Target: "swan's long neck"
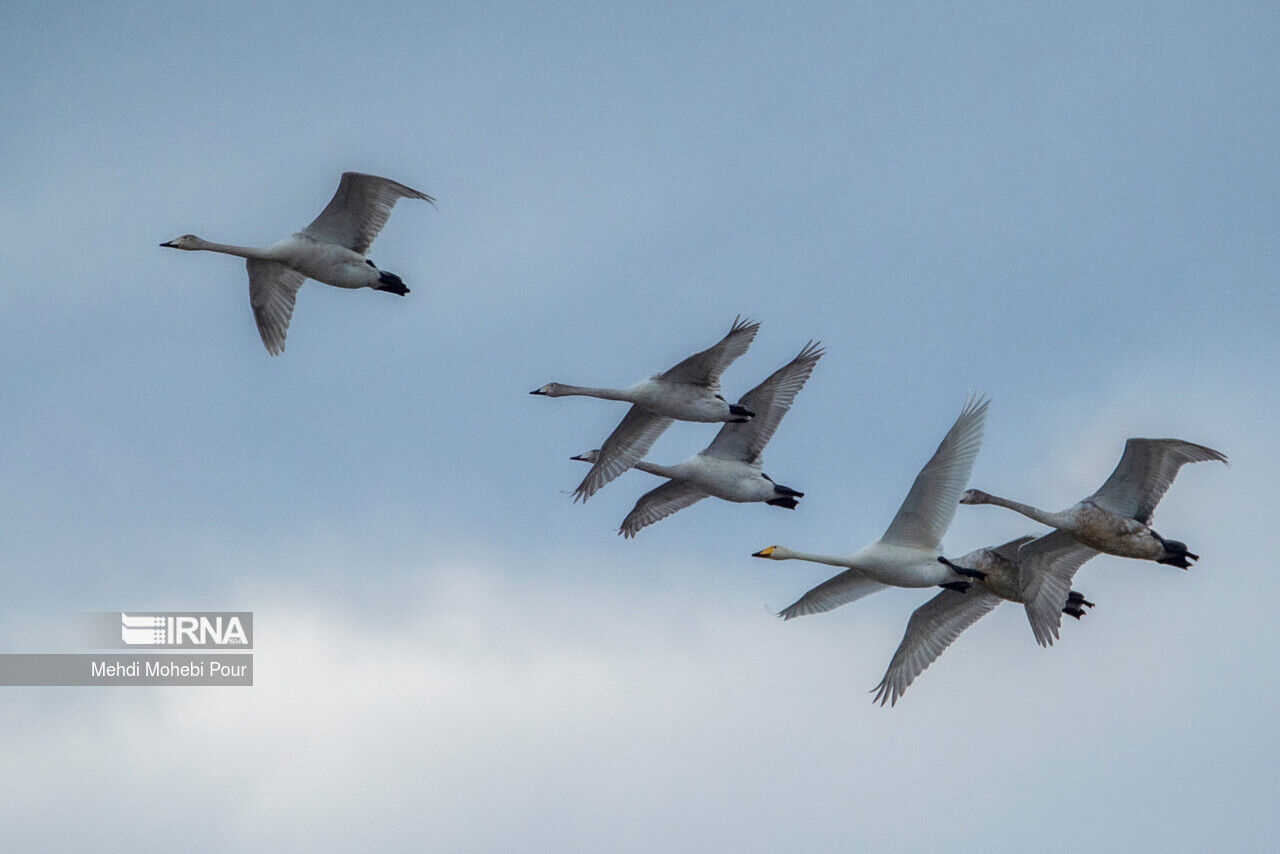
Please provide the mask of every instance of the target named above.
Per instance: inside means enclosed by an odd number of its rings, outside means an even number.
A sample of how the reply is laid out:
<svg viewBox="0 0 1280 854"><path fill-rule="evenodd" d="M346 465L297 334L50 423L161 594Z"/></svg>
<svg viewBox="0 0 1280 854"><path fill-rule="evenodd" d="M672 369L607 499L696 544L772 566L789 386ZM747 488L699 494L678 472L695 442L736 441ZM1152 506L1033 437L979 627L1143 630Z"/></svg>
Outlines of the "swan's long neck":
<svg viewBox="0 0 1280 854"><path fill-rule="evenodd" d="M273 260L270 255L269 250L262 248L222 244L209 242L201 239L195 249L217 252L249 259Z"/></svg>
<svg viewBox="0 0 1280 854"><path fill-rule="evenodd" d="M661 477L669 479L678 479L679 474L674 467L657 464L645 461L637 462L634 467L639 470Z"/></svg>
<svg viewBox="0 0 1280 854"><path fill-rule="evenodd" d="M1056 528L1061 527L1064 521L1061 514L1045 511L1038 508L998 496L988 494L986 503L992 504L1010 509L1044 525Z"/></svg>
<svg viewBox="0 0 1280 854"><path fill-rule="evenodd" d="M788 551L784 559L794 559L847 568L852 568L852 564L849 557L836 556L794 551Z"/></svg>
<svg viewBox="0 0 1280 854"><path fill-rule="evenodd" d="M585 387L561 384L559 396L579 395L611 400L632 402L632 396L625 390L605 388Z"/></svg>

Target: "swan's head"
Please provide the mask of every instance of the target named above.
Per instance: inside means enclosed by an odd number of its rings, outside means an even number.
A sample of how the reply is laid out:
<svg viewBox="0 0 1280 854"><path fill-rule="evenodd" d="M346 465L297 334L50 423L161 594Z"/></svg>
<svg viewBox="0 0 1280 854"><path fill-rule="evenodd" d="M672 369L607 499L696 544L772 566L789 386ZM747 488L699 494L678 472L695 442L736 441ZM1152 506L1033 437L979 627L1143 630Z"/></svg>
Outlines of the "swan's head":
<svg viewBox="0 0 1280 854"><path fill-rule="evenodd" d="M553 397L564 396L569 392L565 391L567 387L559 383L550 383L530 392L530 394L548 396Z"/></svg>
<svg viewBox="0 0 1280 854"><path fill-rule="evenodd" d="M598 449L594 449L587 452L571 457L571 460L579 461L591 464L595 464L599 458L600 450Z"/></svg>
<svg viewBox="0 0 1280 854"><path fill-rule="evenodd" d="M972 489L968 489L963 494L959 502L961 504L967 504L972 505L989 503L990 499L990 495L980 490Z"/></svg>
<svg viewBox="0 0 1280 854"><path fill-rule="evenodd" d="M160 244L161 247L178 248L178 249L191 250L200 249L203 241L194 235L186 234L164 243Z"/></svg>
<svg viewBox="0 0 1280 854"><path fill-rule="evenodd" d="M790 559L793 554L789 549L776 545L772 545L752 554L752 557L762 558L774 560L783 560Z"/></svg>

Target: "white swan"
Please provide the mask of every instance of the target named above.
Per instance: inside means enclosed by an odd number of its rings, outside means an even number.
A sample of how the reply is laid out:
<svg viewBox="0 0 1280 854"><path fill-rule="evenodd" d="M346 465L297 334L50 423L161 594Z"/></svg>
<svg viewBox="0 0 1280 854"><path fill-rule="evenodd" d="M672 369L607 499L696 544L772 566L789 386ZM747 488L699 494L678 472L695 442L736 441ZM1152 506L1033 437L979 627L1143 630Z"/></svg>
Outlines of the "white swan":
<svg viewBox="0 0 1280 854"><path fill-rule="evenodd" d="M965 491L960 504L993 504L1006 507L1057 530L1023 547L1019 562L1028 576L1026 609L1039 641L1046 646L1057 636L1061 604L1065 599L1073 573L1042 571L1042 565L1053 562L1061 551L1079 545L1117 556L1150 560L1186 569L1200 556L1190 552L1184 543L1166 539L1150 527L1155 507L1168 489L1183 464L1202 461L1228 462L1224 454L1210 448L1177 439L1129 438L1120 462L1105 483L1092 495L1062 512L1049 512L973 489Z"/></svg>
<svg viewBox="0 0 1280 854"><path fill-rule="evenodd" d="M213 251L245 258L249 277L251 304L258 330L268 351L275 356L284 350L286 335L298 290L307 277L342 289L368 287L403 295L409 292L397 275L379 270L364 256L399 198L421 199L434 204L433 198L389 179L346 171L334 196L318 217L302 231L268 247L246 247L213 243L188 234L159 245L176 249Z"/></svg>
<svg viewBox="0 0 1280 854"><path fill-rule="evenodd" d="M1020 569L1021 548L1037 538L1026 536L999 546L977 550L957 559L956 565L983 573L983 577L967 592L944 590L913 613L900 643L881 682L876 687L873 702L895 704L909 686L962 632L1003 601L1025 602L1024 580L1026 569ZM1059 611L1080 619L1093 604L1077 591L1069 591ZM1069 566L1071 575L1097 551L1075 544L1074 550L1059 556L1058 561ZM822 597L816 597L815 605L822 605Z"/></svg>
<svg viewBox="0 0 1280 854"><path fill-rule="evenodd" d="M640 461L633 467L670 480L641 497L621 525L619 533L630 539L641 529L709 496L735 502L759 502L794 509L803 493L775 483L761 470L763 450L824 352L818 343L809 342L796 357L742 397L737 405L756 414L748 423L726 423L707 448L677 465L666 466ZM592 451L571 459L594 463L598 461L599 451Z"/></svg>
<svg viewBox="0 0 1280 854"><path fill-rule="evenodd" d="M684 360L667 371L636 383L624 389L584 387L555 383L545 385L529 394L553 397L581 395L633 403L631 409L603 444L591 469L575 492L575 501L587 499L606 484L636 464L674 420L701 422L745 422L753 416L752 410L728 402L718 393L720 376L727 367L747 350L758 331L760 324L736 317L730 331L717 344Z"/></svg>
<svg viewBox="0 0 1280 854"><path fill-rule="evenodd" d="M915 587L945 586L957 590L967 589L971 583L964 578L978 576L956 569L941 557L940 542L954 516L959 495L964 488L981 445L988 400L975 398L969 401L930 460L918 475L907 497L885 533L880 539L847 557L796 552L779 546L765 548L752 556L777 560L797 559L849 568L824 584L834 587L832 603L819 611L855 600L886 586ZM813 612L802 608L789 616Z"/></svg>

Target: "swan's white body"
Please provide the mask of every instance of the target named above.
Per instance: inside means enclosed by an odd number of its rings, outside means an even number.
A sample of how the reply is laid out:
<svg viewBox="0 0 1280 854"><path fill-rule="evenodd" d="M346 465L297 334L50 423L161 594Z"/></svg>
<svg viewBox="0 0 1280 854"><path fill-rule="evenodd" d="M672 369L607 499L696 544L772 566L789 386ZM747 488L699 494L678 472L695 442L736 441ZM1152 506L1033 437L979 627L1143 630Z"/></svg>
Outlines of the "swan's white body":
<svg viewBox="0 0 1280 854"><path fill-rule="evenodd" d="M1148 525L1108 510L1091 499L1083 500L1065 510L1057 512L1044 511L971 489L962 502L969 504L989 503L1007 507L1043 524L1069 534L1081 543L1112 555L1141 559L1158 560L1166 551Z"/></svg>
<svg viewBox="0 0 1280 854"><path fill-rule="evenodd" d="M942 539L954 516L959 495L964 488L981 445L988 401L974 398L968 402L934 454L917 477L905 501L882 538L847 557L796 552L779 546L768 547L753 556L779 560L795 559L847 567L846 571L815 588L779 615L787 619L836 607L888 586L919 588L957 581L961 577L939 561Z"/></svg>
<svg viewBox="0 0 1280 854"><path fill-rule="evenodd" d="M744 422L752 416L742 407L728 403L719 393L721 375L727 367L747 350L759 329L758 323L736 318L729 332L717 344L684 360L670 369L621 389L576 386L553 382L534 390L531 394L553 397L586 396L632 403L632 407L596 453L592 468L575 491L575 501L586 500L603 486L639 462L660 435L676 420L709 423Z"/></svg>
<svg viewBox="0 0 1280 854"><path fill-rule="evenodd" d="M707 494L724 500L743 503L765 501L778 496L775 483L763 475L760 468L741 461L720 458L700 452L673 466L664 466L642 462L635 467L641 470L662 477L683 482L694 488Z"/></svg>
<svg viewBox="0 0 1280 854"><path fill-rule="evenodd" d="M756 414L747 423L726 423L708 447L680 463L669 467L640 460L634 467L669 481L641 497L621 525L619 533L631 538L641 529L708 496L739 503L770 502L792 507L801 493L775 483L762 470L762 452L823 353L818 344L810 342L795 358L741 398L737 405ZM597 463L601 451L592 451L572 459Z"/></svg>
<svg viewBox="0 0 1280 854"><path fill-rule="evenodd" d="M1129 438L1120 462L1104 484L1093 495L1060 512L1050 512L978 490L966 491L960 503L1004 506L1056 530L1022 547L1019 556L1025 594L1025 607L1039 643L1049 646L1058 635L1061 612L1075 570L1083 561L1073 566L1061 557L1080 549L1174 565L1186 569L1197 556L1190 553L1184 544L1161 537L1151 527L1154 510L1184 464L1201 461L1227 462L1226 456L1211 448L1177 439Z"/></svg>
<svg viewBox="0 0 1280 854"><path fill-rule="evenodd" d="M391 180L376 176L350 172L344 173L334 197L318 217L302 231L267 247L248 247L208 242L193 235L185 235L160 245L191 251L211 251L245 258L250 281L251 304L262 340L272 356L282 352L298 289L307 278L336 287L351 289L369 287L403 294L408 292L398 277L379 270L364 256L399 198L414 198L434 202L433 198Z"/></svg>
<svg viewBox="0 0 1280 854"><path fill-rule="evenodd" d="M1026 536L999 546L980 549L956 559L958 565L985 573L967 592L945 590L913 612L903 637L882 680L876 687L874 702L895 704L912 682L965 630L1003 601L1025 603L1027 594L1024 584L1025 573L1019 563L1020 549L1037 538ZM1074 550L1058 556L1057 563L1063 565L1056 571L1074 573L1080 565L1098 552L1076 544ZM1084 607L1093 607L1081 594L1071 592L1072 601L1067 610L1078 618L1084 614Z"/></svg>
<svg viewBox="0 0 1280 854"><path fill-rule="evenodd" d="M723 423L735 419L729 410L730 404L708 387L667 380L655 375L620 389L588 387L556 384L552 391L544 392L544 396L588 396L631 403L651 413L675 420L706 423Z"/></svg>
<svg viewBox="0 0 1280 854"><path fill-rule="evenodd" d="M342 246L315 239L303 234L296 234L271 246L256 256L262 260L277 261L319 282L340 288L355 289L367 287L376 287L379 283L381 271L367 263L363 255Z"/></svg>

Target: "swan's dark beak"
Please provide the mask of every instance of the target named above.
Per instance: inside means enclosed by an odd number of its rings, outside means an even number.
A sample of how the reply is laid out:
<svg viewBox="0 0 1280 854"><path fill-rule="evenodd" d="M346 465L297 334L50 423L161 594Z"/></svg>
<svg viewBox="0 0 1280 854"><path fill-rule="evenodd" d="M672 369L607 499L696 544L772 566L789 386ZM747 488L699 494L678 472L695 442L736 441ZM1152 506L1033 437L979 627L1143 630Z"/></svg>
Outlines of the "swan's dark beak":
<svg viewBox="0 0 1280 854"><path fill-rule="evenodd" d="M159 244L160 247L164 247L175 248L173 241L170 241Z"/></svg>
<svg viewBox="0 0 1280 854"><path fill-rule="evenodd" d="M588 461L585 455L577 455L570 458L571 460L576 461L588 462Z"/></svg>
<svg viewBox="0 0 1280 854"><path fill-rule="evenodd" d="M545 392L540 389L536 389L528 393L534 395L545 395Z"/></svg>
<svg viewBox="0 0 1280 854"><path fill-rule="evenodd" d="M772 554L776 547L771 546L750 555L753 557L762 558L768 558Z"/></svg>

